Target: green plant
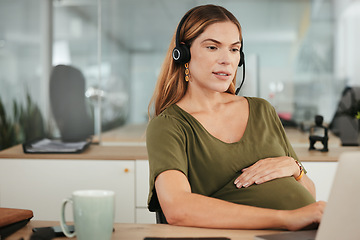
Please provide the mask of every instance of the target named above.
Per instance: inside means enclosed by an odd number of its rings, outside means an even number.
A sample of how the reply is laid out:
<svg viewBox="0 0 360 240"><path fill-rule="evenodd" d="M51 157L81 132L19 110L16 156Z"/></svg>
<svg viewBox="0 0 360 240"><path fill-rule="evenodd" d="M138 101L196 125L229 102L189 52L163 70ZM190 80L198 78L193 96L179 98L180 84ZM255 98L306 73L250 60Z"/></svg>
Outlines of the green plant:
<svg viewBox="0 0 360 240"><path fill-rule="evenodd" d="M41 112L39 108L32 100L29 94L27 94L26 101L26 107L20 106L14 106L14 115L18 125L21 130L19 134L23 134L23 141L27 142L44 137L45 134L43 118Z"/></svg>
<svg viewBox="0 0 360 240"><path fill-rule="evenodd" d="M360 119L360 100L358 101L357 101L353 104L352 105L346 112L346 114L347 114L358 119Z"/></svg>
<svg viewBox="0 0 360 240"><path fill-rule="evenodd" d="M14 123L8 117L5 108L1 99L0 100L0 150L2 150L11 146L17 143L16 139L15 128Z"/></svg>
<svg viewBox="0 0 360 240"><path fill-rule="evenodd" d="M32 100L29 94L27 92L26 97L26 103L25 107L19 104L15 101L13 101L13 117L11 120L7 114L1 99L0 100L0 151L11 146L41 138L45 136L44 123L42 115L40 110L36 104Z"/></svg>
<svg viewBox="0 0 360 240"><path fill-rule="evenodd" d="M356 118L360 120L360 112L359 110L355 116Z"/></svg>

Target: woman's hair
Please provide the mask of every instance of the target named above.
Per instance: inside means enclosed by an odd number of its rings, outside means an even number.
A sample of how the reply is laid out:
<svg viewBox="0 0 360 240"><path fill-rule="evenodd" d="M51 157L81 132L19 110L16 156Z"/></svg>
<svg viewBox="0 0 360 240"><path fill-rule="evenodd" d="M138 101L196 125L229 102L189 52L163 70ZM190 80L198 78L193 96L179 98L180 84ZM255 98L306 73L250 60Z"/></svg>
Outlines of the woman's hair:
<svg viewBox="0 0 360 240"><path fill-rule="evenodd" d="M157 82L153 96L150 102L148 111L150 116L151 116L150 112L154 111L154 116L158 115L168 107L177 102L184 96L187 89L188 82L185 81L184 65L175 63L172 56L172 52L175 46L176 30L171 42L163 63ZM231 21L237 26L240 34L240 40L241 38L241 27L235 16L223 7L215 5L204 5L195 7L187 12L185 15L188 15L181 27L179 34L179 42L185 43L186 45L190 47L192 43L199 35L203 33L208 26L215 23ZM227 92L234 94L235 92L236 74L226 93Z"/></svg>

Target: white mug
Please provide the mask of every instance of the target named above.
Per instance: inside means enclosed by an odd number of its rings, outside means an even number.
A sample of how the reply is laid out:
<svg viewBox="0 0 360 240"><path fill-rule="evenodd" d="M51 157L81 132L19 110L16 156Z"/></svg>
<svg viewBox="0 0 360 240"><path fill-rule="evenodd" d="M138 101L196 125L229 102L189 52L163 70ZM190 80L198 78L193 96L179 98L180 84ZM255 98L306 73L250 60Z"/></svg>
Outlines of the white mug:
<svg viewBox="0 0 360 240"><path fill-rule="evenodd" d="M70 238L76 236L78 240L110 240L113 232L114 214L115 194L113 191L101 190L80 190L72 193L72 197L64 200L61 206L61 219L60 223L62 230L66 236ZM67 203L71 202L73 206L73 213L75 229L74 233L70 233L66 224L65 215L65 208Z"/></svg>

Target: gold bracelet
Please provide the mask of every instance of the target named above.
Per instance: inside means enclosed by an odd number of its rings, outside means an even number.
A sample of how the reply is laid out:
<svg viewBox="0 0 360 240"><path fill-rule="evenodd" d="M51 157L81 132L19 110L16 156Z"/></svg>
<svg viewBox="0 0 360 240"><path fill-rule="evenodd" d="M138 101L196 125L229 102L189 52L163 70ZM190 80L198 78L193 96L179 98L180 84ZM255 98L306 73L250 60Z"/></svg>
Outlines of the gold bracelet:
<svg viewBox="0 0 360 240"><path fill-rule="evenodd" d="M302 166L299 161L298 161L295 159L294 159L296 163L299 167L300 171L300 175L297 177L295 177L295 180L298 181L302 178L304 174L304 170Z"/></svg>

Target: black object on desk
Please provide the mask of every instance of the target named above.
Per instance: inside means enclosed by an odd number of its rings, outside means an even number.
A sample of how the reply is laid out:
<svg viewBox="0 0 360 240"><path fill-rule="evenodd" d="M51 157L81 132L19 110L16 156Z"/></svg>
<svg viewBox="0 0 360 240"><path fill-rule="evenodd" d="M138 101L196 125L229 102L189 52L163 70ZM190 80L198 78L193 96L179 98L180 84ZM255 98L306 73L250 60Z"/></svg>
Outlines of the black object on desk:
<svg viewBox="0 0 360 240"><path fill-rule="evenodd" d="M144 240L230 240L230 238L224 237L145 237Z"/></svg>
<svg viewBox="0 0 360 240"><path fill-rule="evenodd" d="M67 154L72 153L80 153L87 149L88 147L91 143L91 139L87 139L82 141L74 142L64 142L60 140L54 140L45 138L43 139L38 140L28 143L24 143L23 146L22 144L24 153L34 153L32 154L39 153L49 154L58 153L63 153Z"/></svg>
<svg viewBox="0 0 360 240"><path fill-rule="evenodd" d="M35 233L39 233L40 235L45 233L45 234L49 235L50 234L54 236L52 237L65 237L65 236L60 226L53 226L49 227L40 227L34 228L31 230ZM69 225L67 226L70 233L73 233L75 230L74 225ZM34 233L33 235L35 235Z"/></svg>
<svg viewBox="0 0 360 240"><path fill-rule="evenodd" d="M50 240L56 237L56 235L53 228L51 227L46 227L42 228L38 228L35 232L33 228L33 233L30 238L30 240Z"/></svg>
<svg viewBox="0 0 360 240"><path fill-rule="evenodd" d="M315 118L315 125L310 128L310 134L309 138L310 144L309 150L318 150L324 152L328 152L328 128L324 126L323 125L323 117L319 115L316 115ZM317 149L315 148L315 144L318 140L319 141L323 144L323 148L321 149Z"/></svg>

